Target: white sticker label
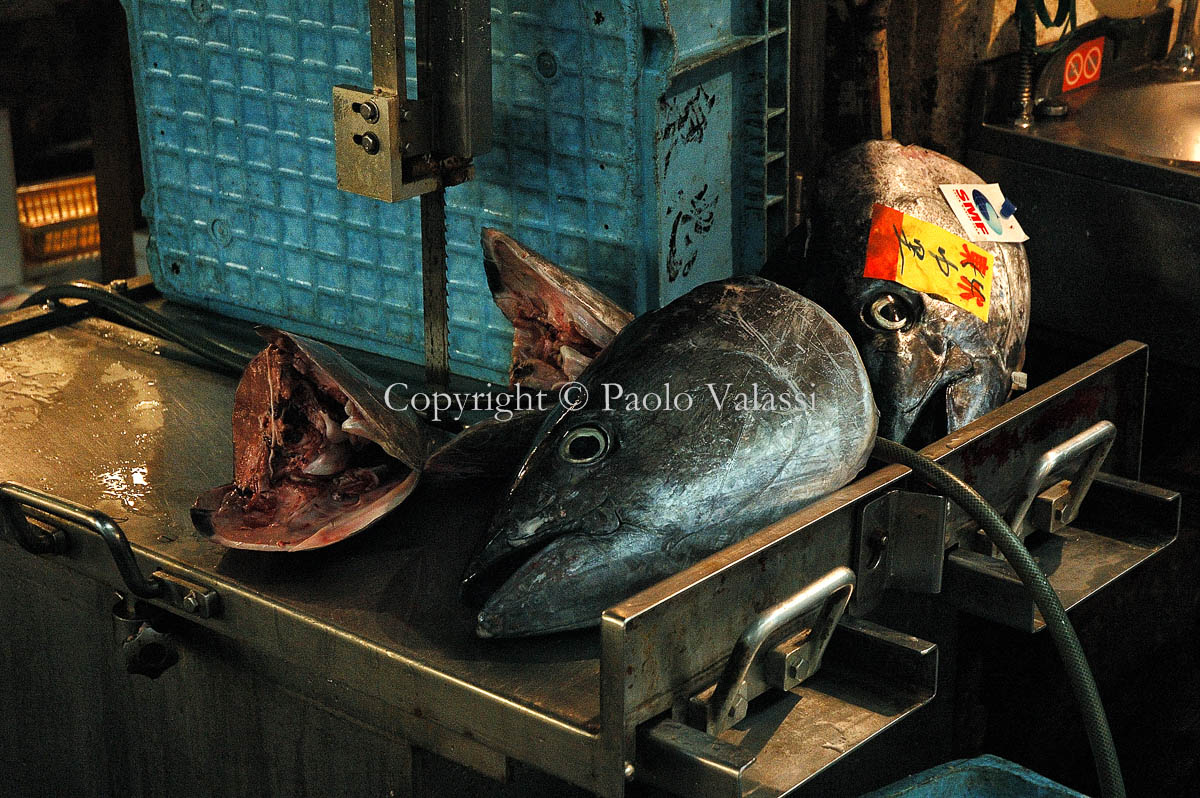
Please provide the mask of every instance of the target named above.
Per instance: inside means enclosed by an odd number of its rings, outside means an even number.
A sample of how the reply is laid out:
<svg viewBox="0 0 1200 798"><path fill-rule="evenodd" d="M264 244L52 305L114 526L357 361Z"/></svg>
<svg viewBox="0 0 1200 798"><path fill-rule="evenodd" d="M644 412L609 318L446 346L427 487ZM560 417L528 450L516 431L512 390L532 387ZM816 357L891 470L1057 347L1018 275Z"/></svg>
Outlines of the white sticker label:
<svg viewBox="0 0 1200 798"><path fill-rule="evenodd" d="M1013 214L1015 210L1006 200L998 184L975 185L961 184L944 184L940 188L970 241L1025 242L1028 238Z"/></svg>

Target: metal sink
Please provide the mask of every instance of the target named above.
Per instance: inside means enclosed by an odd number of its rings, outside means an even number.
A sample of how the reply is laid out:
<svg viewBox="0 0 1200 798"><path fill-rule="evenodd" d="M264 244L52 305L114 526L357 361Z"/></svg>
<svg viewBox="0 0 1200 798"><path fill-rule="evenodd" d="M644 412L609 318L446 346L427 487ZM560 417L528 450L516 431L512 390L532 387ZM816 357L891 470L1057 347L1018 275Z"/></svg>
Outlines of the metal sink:
<svg viewBox="0 0 1200 798"><path fill-rule="evenodd" d="M1135 156L1171 161L1184 168L1200 168L1200 80L1171 80L1152 67L1070 95L1069 103L1071 107L1068 117L1061 123L1041 126L1051 128L1061 126L1060 135L1076 132L1079 143L1108 149Z"/></svg>

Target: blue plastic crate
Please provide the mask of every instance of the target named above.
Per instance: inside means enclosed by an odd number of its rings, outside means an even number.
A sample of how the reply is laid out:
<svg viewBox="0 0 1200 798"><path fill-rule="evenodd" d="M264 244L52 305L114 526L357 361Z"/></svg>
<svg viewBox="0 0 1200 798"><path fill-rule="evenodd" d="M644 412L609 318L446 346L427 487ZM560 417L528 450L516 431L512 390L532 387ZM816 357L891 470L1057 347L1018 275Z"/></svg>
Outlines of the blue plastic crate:
<svg viewBox="0 0 1200 798"><path fill-rule="evenodd" d="M512 330L490 300L481 266L479 231L485 225L505 230L639 313L661 305L703 282L759 267L767 248L786 233L788 28L786 0L494 0L493 5L494 149L477 160L477 180L448 190L451 363L456 373L493 380L506 374ZM126 0L147 192L143 206L151 225L150 268L161 291L175 299L416 362L423 358L418 201L390 205L336 189L331 102L333 84L371 85L367 0ZM410 2L409 75L415 75Z"/></svg>
<svg viewBox="0 0 1200 798"><path fill-rule="evenodd" d="M991 755L985 755L971 759L956 760L922 772L863 797L868 798L992 798L1087 798L1082 794L1065 787L1007 760Z"/></svg>

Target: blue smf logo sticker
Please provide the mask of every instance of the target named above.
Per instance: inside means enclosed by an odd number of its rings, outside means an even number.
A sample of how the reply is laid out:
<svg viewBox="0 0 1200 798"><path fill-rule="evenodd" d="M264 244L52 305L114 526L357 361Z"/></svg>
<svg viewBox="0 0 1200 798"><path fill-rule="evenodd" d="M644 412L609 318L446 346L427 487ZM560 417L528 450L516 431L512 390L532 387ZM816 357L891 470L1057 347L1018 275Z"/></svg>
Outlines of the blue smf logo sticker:
<svg viewBox="0 0 1200 798"><path fill-rule="evenodd" d="M987 197L980 190L976 189L972 193L972 198L975 204L979 214L993 232L998 235L1002 235L1004 232L1003 222L1000 214L991 204Z"/></svg>

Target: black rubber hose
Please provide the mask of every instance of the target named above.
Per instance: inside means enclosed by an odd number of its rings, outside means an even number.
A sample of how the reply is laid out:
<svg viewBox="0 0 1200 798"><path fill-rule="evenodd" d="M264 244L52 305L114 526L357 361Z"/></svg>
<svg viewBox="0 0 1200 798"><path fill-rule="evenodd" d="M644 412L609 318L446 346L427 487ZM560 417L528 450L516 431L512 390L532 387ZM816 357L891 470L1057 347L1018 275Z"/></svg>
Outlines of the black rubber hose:
<svg viewBox="0 0 1200 798"><path fill-rule="evenodd" d="M922 479L954 501L978 523L1007 560L1022 581L1041 614L1065 667L1067 677L1082 714L1086 731L1092 751L1103 798L1124 798L1125 792L1121 770L1107 719L1095 681L1076 633L1056 592L1026 547L992 506L974 489L948 470L921 454L890 440L877 438L873 455L881 460L906 466Z"/></svg>
<svg viewBox="0 0 1200 798"><path fill-rule="evenodd" d="M251 356L191 330L179 331L177 322L133 300L110 291L102 286L80 282L49 286L28 297L20 307L34 306L65 298L85 300L104 310L124 324L172 342L200 356L222 371L239 376L248 364Z"/></svg>

